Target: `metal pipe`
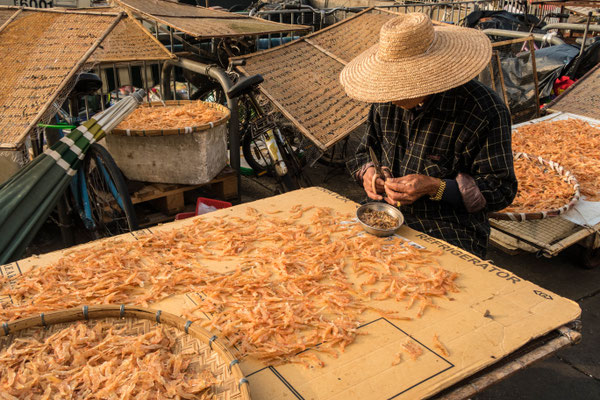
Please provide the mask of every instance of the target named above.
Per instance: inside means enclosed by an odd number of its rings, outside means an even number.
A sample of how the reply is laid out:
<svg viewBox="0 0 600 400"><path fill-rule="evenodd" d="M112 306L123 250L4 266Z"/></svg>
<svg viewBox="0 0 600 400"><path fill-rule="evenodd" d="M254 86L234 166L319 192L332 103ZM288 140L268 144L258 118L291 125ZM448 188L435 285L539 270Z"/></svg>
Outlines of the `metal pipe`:
<svg viewBox="0 0 600 400"><path fill-rule="evenodd" d="M489 36L500 36L514 38L526 38L533 35L534 40L539 42L557 45L565 44L565 42L561 39L556 36L547 34L539 34L535 33L531 34L527 32L522 32L506 30L496 29L486 29L482 31Z"/></svg>
<svg viewBox="0 0 600 400"><path fill-rule="evenodd" d="M216 66L202 63L183 58L178 60L167 60L163 65L161 72L161 85L163 93L163 98L168 98L170 94L169 79L174 66L189 70L215 79L222 87L227 100L227 105L231 112L229 127L230 161L230 165L237 176L238 200L241 193L240 160L240 145L239 128L238 103L236 98L232 99L227 96L227 91L234 85L224 70Z"/></svg>
<svg viewBox="0 0 600 400"><path fill-rule="evenodd" d="M560 30L569 30L586 31L586 24L562 23L551 23L553 24L548 24L540 28L543 30L559 29ZM596 25L589 25L588 31L596 32L600 32L600 25L594 24Z"/></svg>

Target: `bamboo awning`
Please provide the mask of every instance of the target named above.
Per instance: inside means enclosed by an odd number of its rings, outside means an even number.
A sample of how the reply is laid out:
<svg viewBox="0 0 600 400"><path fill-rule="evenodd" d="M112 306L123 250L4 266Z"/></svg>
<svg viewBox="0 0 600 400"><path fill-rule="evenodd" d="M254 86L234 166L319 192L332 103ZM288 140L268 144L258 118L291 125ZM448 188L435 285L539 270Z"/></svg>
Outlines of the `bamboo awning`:
<svg viewBox="0 0 600 400"><path fill-rule="evenodd" d="M0 94L0 149L14 150L20 147L30 131L40 121L49 119L56 111L56 102L64 98L68 92L76 74L83 69L96 49L122 19L125 14L109 15L38 9L13 9L13 16L6 20L0 29ZM1 15L6 15L4 7Z"/></svg>
<svg viewBox="0 0 600 400"><path fill-rule="evenodd" d="M109 63L133 61L154 61L167 60L175 57L153 35L136 20L125 16L117 25L95 52L93 56L98 63Z"/></svg>
<svg viewBox="0 0 600 400"><path fill-rule="evenodd" d="M201 39L243 36L305 31L311 29L306 26L273 22L258 18L196 6L189 5L163 0L115 0L116 3L135 15L151 21L165 25L189 35Z"/></svg>
<svg viewBox="0 0 600 400"><path fill-rule="evenodd" d="M134 18L124 17L96 51L93 56L98 63L108 63L138 61L161 61L170 59L175 57L162 43L139 22ZM85 13L88 12L112 14L116 15L121 12L125 12L124 9L118 6L104 6L100 7L80 8L68 8L69 11Z"/></svg>
<svg viewBox="0 0 600 400"><path fill-rule="evenodd" d="M380 29L385 22L397 14L383 10L369 9L354 16L315 33L288 44L264 51L236 58L245 60L245 65L239 68L245 75L262 74L264 81L259 88L289 120L323 152L365 122L370 105L348 98L339 82L339 75L343 67L353 58L377 42Z"/></svg>

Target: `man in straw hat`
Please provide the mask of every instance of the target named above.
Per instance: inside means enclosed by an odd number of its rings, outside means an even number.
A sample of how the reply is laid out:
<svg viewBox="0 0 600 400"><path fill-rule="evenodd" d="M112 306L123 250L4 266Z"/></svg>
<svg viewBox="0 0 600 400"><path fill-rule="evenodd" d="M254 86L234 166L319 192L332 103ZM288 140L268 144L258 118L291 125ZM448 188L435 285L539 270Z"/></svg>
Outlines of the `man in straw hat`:
<svg viewBox="0 0 600 400"><path fill-rule="evenodd" d="M510 116L507 108L493 91L473 79L485 68L491 57L491 45L485 34L476 30L432 23L425 14L413 13L396 17L385 23L380 32L379 43L352 60L341 72L340 81L349 97L372 104L367 124L367 131L357 151L356 157L347 164L351 172L363 186L370 199L383 200L401 209L409 226L460 247L481 257L485 256L490 229L486 213L502 209L511 203L518 189L512 159ZM373 149L384 170L385 177L376 176L369 154L369 148Z"/></svg>

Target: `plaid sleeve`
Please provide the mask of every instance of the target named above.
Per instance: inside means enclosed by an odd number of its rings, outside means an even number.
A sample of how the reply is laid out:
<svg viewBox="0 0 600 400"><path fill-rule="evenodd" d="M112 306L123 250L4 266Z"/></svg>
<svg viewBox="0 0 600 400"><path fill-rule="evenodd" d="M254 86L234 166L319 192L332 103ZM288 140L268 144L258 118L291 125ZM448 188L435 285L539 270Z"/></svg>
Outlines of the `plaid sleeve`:
<svg viewBox="0 0 600 400"><path fill-rule="evenodd" d="M503 103L497 103L486 113L487 123L482 128L481 135L475 135L479 142L480 149L475 157L472 167L471 174L487 202L487 211L498 211L511 204L517 192L517 180L514 172L511 142L511 123L509 111Z"/></svg>
<svg viewBox="0 0 600 400"><path fill-rule="evenodd" d="M366 125L365 133L361 140L360 144L357 148L355 156L347 162L347 167L352 177L356 179L358 183L362 184L362 176L364 173L364 167L370 162L369 147L373 148L373 149L380 158L382 153L381 138L380 116L376 104L373 104L370 109Z"/></svg>

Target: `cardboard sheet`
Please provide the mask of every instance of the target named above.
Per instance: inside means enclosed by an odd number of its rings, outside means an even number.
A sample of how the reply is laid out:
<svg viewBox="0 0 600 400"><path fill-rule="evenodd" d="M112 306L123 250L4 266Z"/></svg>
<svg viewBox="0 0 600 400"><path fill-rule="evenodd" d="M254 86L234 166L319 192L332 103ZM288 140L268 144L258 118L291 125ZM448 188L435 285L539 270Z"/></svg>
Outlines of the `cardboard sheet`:
<svg viewBox="0 0 600 400"><path fill-rule="evenodd" d="M411 399L428 397L494 363L513 352L528 342L578 318L581 311L577 304L520 278L509 272L453 246L403 226L397 233L418 245L445 251L439 260L444 268L461 274L456 282L461 291L452 295L452 301L445 300L435 301L441 308L428 310L422 317L409 321L389 320L376 315L367 315L359 330L364 333L336 359L323 355L326 365L322 368L309 368L296 364L268 366L251 359L242 360L241 367L250 382L250 392L254 400L293 399ZM358 204L322 188L309 188L218 211L198 218L227 217L233 215L244 215L248 206L264 211L278 209L287 210L294 204L329 206L342 213L354 212ZM34 267L42 267L61 257L61 251L38 257L33 257L0 267L1 274L14 278ZM152 307L181 315L183 307L194 303L197 294L181 294L156 303ZM423 355L414 362L407 357L394 367L391 361L408 339L423 349ZM192 222L183 220L123 236L134 241L138 235L159 230L174 229ZM432 340L435 333L450 353L446 358L434 348ZM382 308L405 311L405 304L390 300L379 303ZM208 267L222 271L230 271L232 266L216 263ZM12 301L7 297L1 301Z"/></svg>

